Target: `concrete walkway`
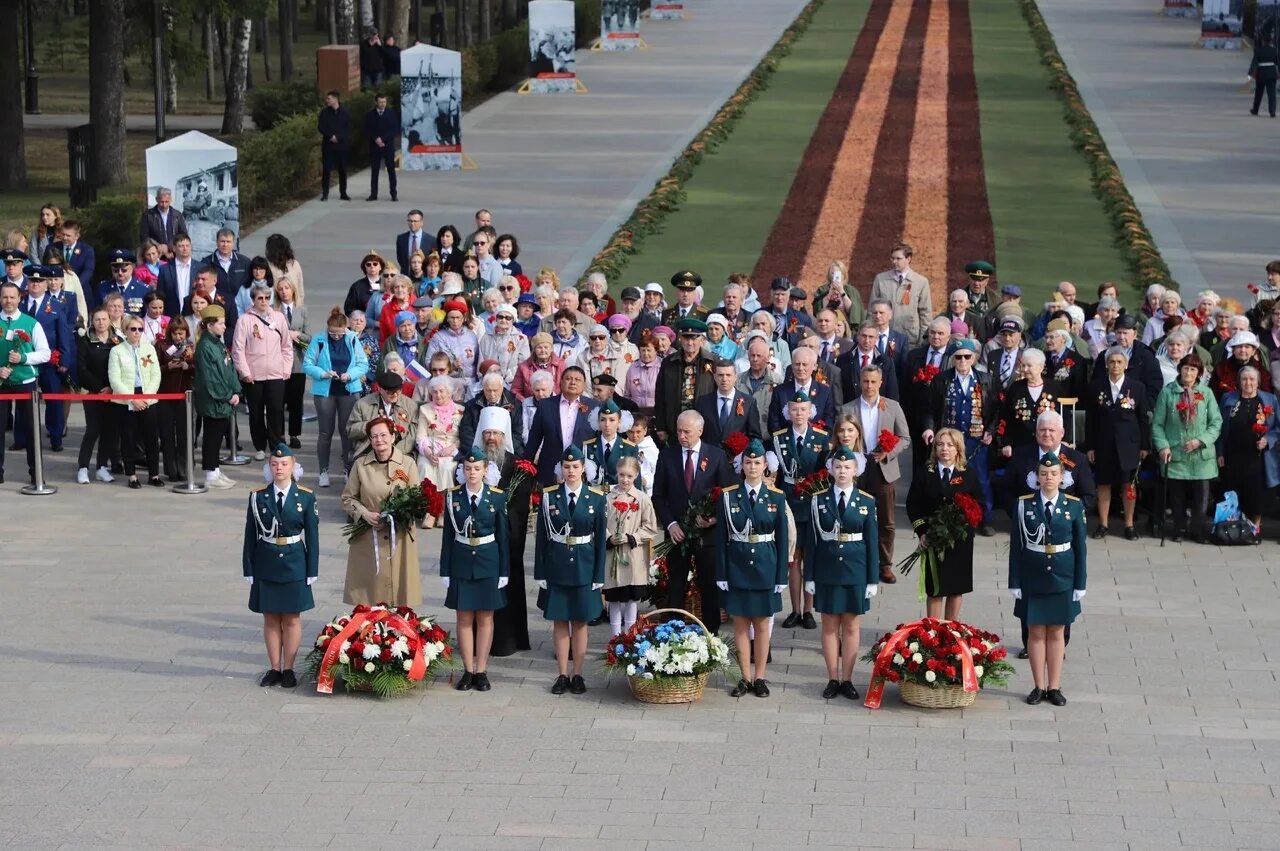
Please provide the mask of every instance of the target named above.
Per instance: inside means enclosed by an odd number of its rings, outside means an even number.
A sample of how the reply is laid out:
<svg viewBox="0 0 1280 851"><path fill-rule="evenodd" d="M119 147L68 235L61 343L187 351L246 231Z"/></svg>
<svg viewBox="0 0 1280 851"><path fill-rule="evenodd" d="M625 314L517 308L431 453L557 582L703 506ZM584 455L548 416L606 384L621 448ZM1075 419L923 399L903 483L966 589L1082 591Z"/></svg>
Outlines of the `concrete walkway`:
<svg viewBox="0 0 1280 851"><path fill-rule="evenodd" d="M194 130L215 134L221 133L222 119L221 114L193 115L180 114L165 116L166 131L169 135ZM84 124L89 122L89 116L85 114L42 113L37 115L23 115L24 128L28 130L53 130L64 129ZM155 126L154 115L133 113L126 117L126 128L130 132L153 131ZM251 117L245 116L245 130L253 129L255 125Z"/></svg>
<svg viewBox="0 0 1280 851"><path fill-rule="evenodd" d="M384 174L379 203L365 203L369 188L367 172L352 177L349 203L310 201L244 239L244 251L260 251L270 232L289 235L306 270L308 297L316 305L339 299L359 273L359 257L371 247L394 256L394 236L405 229L405 213L414 206L424 209L430 233L450 222L466 233L477 207L491 208L498 231L516 233L522 246L521 263L528 272L547 265L559 270L563 280L574 280L621 222L669 168L675 156L710 119L804 6L803 0L697 0L687 21L644 23L641 33L651 47L646 52L578 52L577 73L590 91L583 95L498 95L463 117L463 149L479 165L476 171L445 173L400 173L399 204L389 202Z"/></svg>
<svg viewBox="0 0 1280 851"><path fill-rule="evenodd" d="M1275 149L1280 123L1267 118L1264 104L1261 118L1250 116L1252 84L1242 92L1251 55L1248 51L1217 51L1198 48L1199 19L1163 18L1152 0L1039 0L1040 9L1159 247L1185 294L1209 287L1231 297L1245 298L1245 282L1264 280L1263 266L1277 255L1274 212L1276 204Z"/></svg>

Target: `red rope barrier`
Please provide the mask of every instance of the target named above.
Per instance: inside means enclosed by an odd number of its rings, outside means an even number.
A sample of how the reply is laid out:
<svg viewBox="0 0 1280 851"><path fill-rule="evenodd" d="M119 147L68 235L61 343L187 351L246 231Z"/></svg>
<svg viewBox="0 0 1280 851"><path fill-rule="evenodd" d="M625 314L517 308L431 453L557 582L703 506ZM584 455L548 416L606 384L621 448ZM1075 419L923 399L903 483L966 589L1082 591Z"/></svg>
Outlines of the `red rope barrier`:
<svg viewBox="0 0 1280 851"><path fill-rule="evenodd" d="M181 393L159 394L84 394L62 393L41 394L41 400L78 402L97 401L185 401L186 395ZM1 401L6 397L0 397Z"/></svg>

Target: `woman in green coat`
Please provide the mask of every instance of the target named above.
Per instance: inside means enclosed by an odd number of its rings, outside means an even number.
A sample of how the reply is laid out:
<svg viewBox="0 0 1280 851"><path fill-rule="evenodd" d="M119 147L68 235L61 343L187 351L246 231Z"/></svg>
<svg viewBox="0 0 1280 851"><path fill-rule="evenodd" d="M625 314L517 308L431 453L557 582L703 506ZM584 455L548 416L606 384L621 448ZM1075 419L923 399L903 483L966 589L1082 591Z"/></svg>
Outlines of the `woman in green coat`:
<svg viewBox="0 0 1280 851"><path fill-rule="evenodd" d="M231 416L240 399L241 386L233 365L229 349L223 340L226 330L225 310L220 306L212 304L201 313L202 332L195 351L195 370L193 400L196 412L202 419L202 468L205 472L207 487L225 489L233 487L236 483L220 472L220 450L229 433Z"/></svg>
<svg viewBox="0 0 1280 851"><path fill-rule="evenodd" d="M1157 399L1152 426L1152 437L1168 480L1169 503L1173 516L1175 540L1186 531L1186 510L1190 504L1192 540L1206 541L1205 530L1210 482L1218 475L1215 445L1222 427L1221 413L1216 402L1200 382L1205 367L1199 357L1192 352L1180 360L1178 380L1165 386Z"/></svg>

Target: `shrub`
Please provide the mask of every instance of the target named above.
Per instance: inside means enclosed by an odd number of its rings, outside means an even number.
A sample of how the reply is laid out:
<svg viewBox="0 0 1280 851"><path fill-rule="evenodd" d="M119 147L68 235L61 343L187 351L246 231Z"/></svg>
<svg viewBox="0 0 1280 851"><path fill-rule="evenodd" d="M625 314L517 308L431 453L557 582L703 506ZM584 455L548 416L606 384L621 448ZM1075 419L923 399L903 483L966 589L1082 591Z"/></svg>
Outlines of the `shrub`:
<svg viewBox="0 0 1280 851"><path fill-rule="evenodd" d="M147 200L138 194L100 196L95 203L83 209L76 209L63 215L80 221L82 231L82 238L96 249L96 270L92 281L82 281L83 285L87 288L109 276L108 252L116 248L125 248L132 251L137 249L140 218Z"/></svg>
<svg viewBox="0 0 1280 851"><path fill-rule="evenodd" d="M313 84L297 82L256 86L248 92L248 102L251 118L259 131L270 130L280 122L294 115L305 113L314 114L323 104L323 100Z"/></svg>
<svg viewBox="0 0 1280 851"><path fill-rule="evenodd" d="M314 115L300 114L283 120L270 130L245 135L238 141L239 157L239 187L242 215L295 196L315 183L320 171L320 148Z"/></svg>

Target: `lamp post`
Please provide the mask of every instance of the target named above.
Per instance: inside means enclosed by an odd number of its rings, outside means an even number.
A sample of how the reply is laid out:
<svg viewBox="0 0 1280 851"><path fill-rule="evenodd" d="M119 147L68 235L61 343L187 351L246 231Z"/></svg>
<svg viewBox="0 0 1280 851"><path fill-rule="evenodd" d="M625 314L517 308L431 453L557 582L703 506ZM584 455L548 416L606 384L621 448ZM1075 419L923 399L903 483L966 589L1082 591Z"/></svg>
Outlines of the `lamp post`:
<svg viewBox="0 0 1280 851"><path fill-rule="evenodd" d="M38 94L38 76L34 38L33 0L24 0L25 50L26 69L25 80L25 114L36 115L40 113Z"/></svg>
<svg viewBox="0 0 1280 851"><path fill-rule="evenodd" d="M153 0L153 45L152 54L154 89L155 140L157 144L165 140L165 97L164 86L163 41L164 28L162 0Z"/></svg>

